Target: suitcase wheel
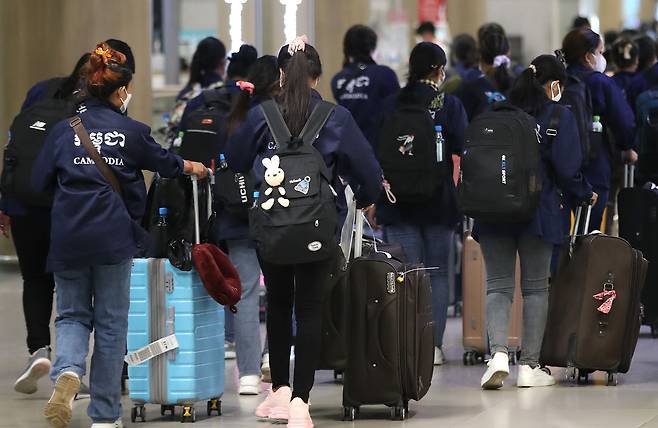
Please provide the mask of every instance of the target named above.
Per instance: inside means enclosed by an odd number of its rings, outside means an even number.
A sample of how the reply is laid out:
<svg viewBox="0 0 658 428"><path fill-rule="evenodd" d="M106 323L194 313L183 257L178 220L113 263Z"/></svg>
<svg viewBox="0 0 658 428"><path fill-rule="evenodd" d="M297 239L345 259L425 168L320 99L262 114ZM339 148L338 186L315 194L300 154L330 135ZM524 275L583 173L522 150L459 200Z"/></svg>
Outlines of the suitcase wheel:
<svg viewBox="0 0 658 428"><path fill-rule="evenodd" d="M463 355L463 364L467 366L471 365L482 364L484 361L484 356L474 351L466 351Z"/></svg>
<svg viewBox="0 0 658 428"><path fill-rule="evenodd" d="M145 406L143 405L136 405L132 408L131 413L131 421L134 423L138 421L138 419L142 422L146 422L145 413Z"/></svg>
<svg viewBox="0 0 658 428"><path fill-rule="evenodd" d="M171 405L161 405L160 410L160 412L161 416L165 416L167 412L170 412L171 417L173 418L175 415L175 406Z"/></svg>
<svg viewBox="0 0 658 428"><path fill-rule="evenodd" d="M577 369L574 367L567 367L564 372L565 380L570 381L574 381L577 379L578 375Z"/></svg>
<svg viewBox="0 0 658 428"><path fill-rule="evenodd" d="M343 373L345 373L341 370L334 370L333 376L334 374L334 380L337 381L341 378L343 377Z"/></svg>
<svg viewBox="0 0 658 428"><path fill-rule="evenodd" d="M392 408L391 409L391 420L398 421L403 421L407 418L408 414L408 408L404 406L396 406Z"/></svg>
<svg viewBox="0 0 658 428"><path fill-rule="evenodd" d="M578 370L578 372L577 383L580 385L584 385L589 383L589 372L581 370Z"/></svg>
<svg viewBox="0 0 658 428"><path fill-rule="evenodd" d="M218 399L212 399L207 402L207 415L210 416L215 412L219 417L222 413L221 408L221 401Z"/></svg>
<svg viewBox="0 0 658 428"><path fill-rule="evenodd" d="M353 421L357 419L359 414L359 409L358 407L354 407L346 406L347 407L343 407L343 420L346 421Z"/></svg>
<svg viewBox="0 0 658 428"><path fill-rule="evenodd" d="M610 372L608 372L607 380L606 385L609 386L617 386L617 377L616 373Z"/></svg>
<svg viewBox="0 0 658 428"><path fill-rule="evenodd" d="M183 406L183 409L181 415L181 423L192 423L196 422L196 411L194 407L192 406Z"/></svg>

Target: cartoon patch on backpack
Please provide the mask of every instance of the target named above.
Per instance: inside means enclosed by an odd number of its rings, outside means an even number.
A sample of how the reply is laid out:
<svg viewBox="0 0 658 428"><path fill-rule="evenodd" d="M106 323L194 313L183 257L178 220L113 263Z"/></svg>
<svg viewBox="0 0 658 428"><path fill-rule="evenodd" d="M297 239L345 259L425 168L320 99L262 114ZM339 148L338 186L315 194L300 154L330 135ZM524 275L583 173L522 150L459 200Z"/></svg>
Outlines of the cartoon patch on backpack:
<svg viewBox="0 0 658 428"><path fill-rule="evenodd" d="M261 208L265 210L269 210L274 206L275 198L273 194L276 188L280 196L275 200L284 208L288 207L290 203L289 199L285 198L286 193L285 188L281 186L285 179L285 173L280 167L280 158L275 154L272 158L266 158L262 160L262 163L266 169L264 177L266 183L270 186L264 193L265 196L272 196L268 200L261 204Z"/></svg>

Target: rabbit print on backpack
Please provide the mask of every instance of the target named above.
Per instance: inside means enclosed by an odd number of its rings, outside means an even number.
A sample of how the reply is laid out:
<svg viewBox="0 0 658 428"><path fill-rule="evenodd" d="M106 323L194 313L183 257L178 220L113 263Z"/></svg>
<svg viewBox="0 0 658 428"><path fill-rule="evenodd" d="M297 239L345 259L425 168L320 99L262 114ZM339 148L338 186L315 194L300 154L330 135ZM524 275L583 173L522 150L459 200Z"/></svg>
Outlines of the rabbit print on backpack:
<svg viewBox="0 0 658 428"><path fill-rule="evenodd" d="M282 185L285 179L285 173L280 167L280 158L276 154L271 158L266 158L262 160L262 163L266 169L264 176L265 181L270 187L263 194L268 197L272 195L267 201L261 204L261 208L265 210L269 210L274 206L275 200L273 194L276 188L280 196L277 200L282 207L286 208L290 205L290 201L284 197L286 193L285 189Z"/></svg>

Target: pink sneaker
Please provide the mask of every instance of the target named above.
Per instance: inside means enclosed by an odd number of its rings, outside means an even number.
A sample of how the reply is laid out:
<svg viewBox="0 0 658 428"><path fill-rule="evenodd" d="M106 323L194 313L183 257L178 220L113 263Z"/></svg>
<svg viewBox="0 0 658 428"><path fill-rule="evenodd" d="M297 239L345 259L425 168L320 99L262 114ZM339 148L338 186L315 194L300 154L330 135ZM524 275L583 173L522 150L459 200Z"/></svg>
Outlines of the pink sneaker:
<svg viewBox="0 0 658 428"><path fill-rule="evenodd" d="M289 411L289 417L288 421L287 428L313 428L313 423L309 411L309 405L303 402L301 398L298 397L290 402Z"/></svg>
<svg viewBox="0 0 658 428"><path fill-rule="evenodd" d="M255 413L258 418L263 419L268 419L276 422L277 421L284 422L288 420L289 408L292 392L290 387L284 386L279 388L276 392L270 391L267 397L257 408Z"/></svg>

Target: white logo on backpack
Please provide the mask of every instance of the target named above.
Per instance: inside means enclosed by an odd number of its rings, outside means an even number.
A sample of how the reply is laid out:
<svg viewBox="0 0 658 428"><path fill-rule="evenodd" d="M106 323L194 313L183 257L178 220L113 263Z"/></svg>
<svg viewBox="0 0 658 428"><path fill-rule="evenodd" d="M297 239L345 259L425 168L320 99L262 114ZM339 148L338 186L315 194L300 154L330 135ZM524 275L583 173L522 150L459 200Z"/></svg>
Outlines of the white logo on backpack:
<svg viewBox="0 0 658 428"><path fill-rule="evenodd" d="M41 121L37 121L28 128L33 129L41 131L46 131L46 122Z"/></svg>
<svg viewBox="0 0 658 428"><path fill-rule="evenodd" d="M314 241L307 245L308 250L312 252L316 252L320 250L322 247L322 243L318 241Z"/></svg>

